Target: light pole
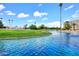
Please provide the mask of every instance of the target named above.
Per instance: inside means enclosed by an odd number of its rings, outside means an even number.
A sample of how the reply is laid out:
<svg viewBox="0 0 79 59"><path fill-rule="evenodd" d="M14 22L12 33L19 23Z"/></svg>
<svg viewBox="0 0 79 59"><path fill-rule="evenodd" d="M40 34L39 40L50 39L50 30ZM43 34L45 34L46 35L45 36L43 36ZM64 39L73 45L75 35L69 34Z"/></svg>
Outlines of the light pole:
<svg viewBox="0 0 79 59"><path fill-rule="evenodd" d="M64 4L60 3L59 5L60 9L60 40L61 38L60 43L60 48L61 48L63 48L62 43L63 45L62 35L62 31L61 33L62 27L62 5ZM64 54L62 52L65 50L61 49L60 49L62 54Z"/></svg>
<svg viewBox="0 0 79 59"><path fill-rule="evenodd" d="M60 9L60 32L62 29L62 5L64 4L60 3L59 5Z"/></svg>
<svg viewBox="0 0 79 59"><path fill-rule="evenodd" d="M9 29L10 29L13 23L13 20L9 19L8 22L9 20Z"/></svg>

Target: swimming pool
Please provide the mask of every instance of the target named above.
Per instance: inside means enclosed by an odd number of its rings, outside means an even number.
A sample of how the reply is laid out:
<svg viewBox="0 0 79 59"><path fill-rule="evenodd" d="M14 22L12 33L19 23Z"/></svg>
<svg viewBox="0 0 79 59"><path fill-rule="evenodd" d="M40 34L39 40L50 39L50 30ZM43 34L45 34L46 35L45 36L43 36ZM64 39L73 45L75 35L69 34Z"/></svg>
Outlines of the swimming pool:
<svg viewBox="0 0 79 59"><path fill-rule="evenodd" d="M50 31L52 34L48 36L41 37L35 38L23 39L9 40L0 40L0 55L3 56L79 56L79 35L78 37L79 34L77 33L73 34L71 33L67 33L61 32L61 35L59 31Z"/></svg>

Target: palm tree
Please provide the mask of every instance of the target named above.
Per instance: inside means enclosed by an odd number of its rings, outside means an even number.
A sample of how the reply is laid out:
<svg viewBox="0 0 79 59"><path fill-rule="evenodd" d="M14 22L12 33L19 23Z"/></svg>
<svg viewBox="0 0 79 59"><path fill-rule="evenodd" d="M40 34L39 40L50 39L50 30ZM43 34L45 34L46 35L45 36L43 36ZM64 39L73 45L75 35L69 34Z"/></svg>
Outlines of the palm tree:
<svg viewBox="0 0 79 59"><path fill-rule="evenodd" d="M0 28L1 28L5 27L3 25L3 21L2 23L3 18L0 18Z"/></svg>
<svg viewBox="0 0 79 59"><path fill-rule="evenodd" d="M64 24L64 29L66 30L70 30L71 29L71 25L69 21L65 21Z"/></svg>
<svg viewBox="0 0 79 59"><path fill-rule="evenodd" d="M59 5L60 9L60 32L62 29L62 5L64 4L60 3Z"/></svg>
<svg viewBox="0 0 79 59"><path fill-rule="evenodd" d="M3 18L0 18L1 21Z"/></svg>
<svg viewBox="0 0 79 59"><path fill-rule="evenodd" d="M71 25L73 26L73 30L75 30L75 28L76 24L74 23Z"/></svg>

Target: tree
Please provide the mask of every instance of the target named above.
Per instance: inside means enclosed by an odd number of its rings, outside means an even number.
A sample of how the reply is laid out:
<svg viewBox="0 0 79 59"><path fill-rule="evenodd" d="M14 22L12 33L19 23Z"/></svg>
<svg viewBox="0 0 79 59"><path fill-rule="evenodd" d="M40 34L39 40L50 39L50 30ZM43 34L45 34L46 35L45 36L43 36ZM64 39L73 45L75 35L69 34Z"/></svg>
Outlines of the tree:
<svg viewBox="0 0 79 59"><path fill-rule="evenodd" d="M70 21L66 21L64 24L64 28L65 30L69 30L71 27L70 23L68 22Z"/></svg>
<svg viewBox="0 0 79 59"><path fill-rule="evenodd" d="M33 24L28 27L31 29L37 29L36 25Z"/></svg>
<svg viewBox="0 0 79 59"><path fill-rule="evenodd" d="M4 27L2 21L0 19L0 28L3 28Z"/></svg>
<svg viewBox="0 0 79 59"><path fill-rule="evenodd" d="M27 24L25 24L24 27L24 29L27 29Z"/></svg>
<svg viewBox="0 0 79 59"><path fill-rule="evenodd" d="M42 24L43 25L41 25L37 28L42 29L46 29L47 27L46 26Z"/></svg>
<svg viewBox="0 0 79 59"><path fill-rule="evenodd" d="M76 24L74 23L71 25L73 26L73 30L75 30L75 28Z"/></svg>

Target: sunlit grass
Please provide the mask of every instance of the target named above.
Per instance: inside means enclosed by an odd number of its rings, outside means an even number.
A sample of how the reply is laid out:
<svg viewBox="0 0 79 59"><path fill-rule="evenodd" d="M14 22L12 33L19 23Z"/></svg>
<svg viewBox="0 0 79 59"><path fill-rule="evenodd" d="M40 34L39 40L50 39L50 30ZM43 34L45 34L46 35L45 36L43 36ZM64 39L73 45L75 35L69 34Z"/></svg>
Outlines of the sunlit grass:
<svg viewBox="0 0 79 59"><path fill-rule="evenodd" d="M40 36L49 35L50 33L46 30L0 30L0 38L24 38L35 37Z"/></svg>

